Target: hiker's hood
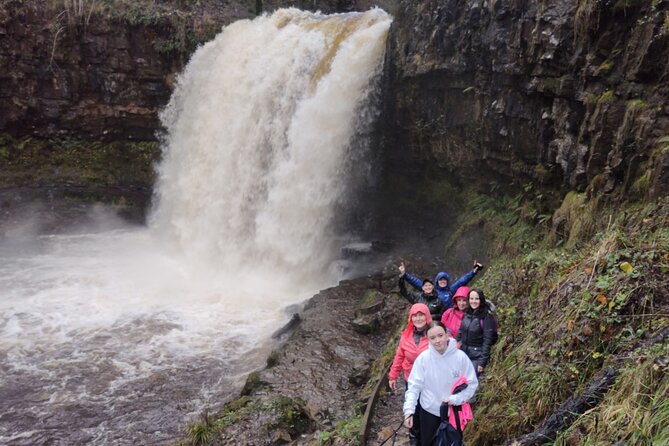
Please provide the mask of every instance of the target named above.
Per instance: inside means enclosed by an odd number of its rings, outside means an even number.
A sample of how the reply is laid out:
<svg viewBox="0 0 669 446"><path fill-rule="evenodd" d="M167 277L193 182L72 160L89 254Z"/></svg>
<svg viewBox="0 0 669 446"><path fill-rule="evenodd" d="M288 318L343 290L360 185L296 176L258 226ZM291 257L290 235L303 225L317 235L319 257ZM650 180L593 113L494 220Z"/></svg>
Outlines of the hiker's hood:
<svg viewBox="0 0 669 446"><path fill-rule="evenodd" d="M468 384L468 382L465 376L464 375L460 375L452 385L450 390L452 394L453 393L457 387L463 384Z"/></svg>
<svg viewBox="0 0 669 446"><path fill-rule="evenodd" d="M463 297L466 299L468 298L468 295L470 291L470 288L466 286L460 286L456 291L454 295L452 300L453 300L454 307L457 307L456 302L457 299Z"/></svg>
<svg viewBox="0 0 669 446"><path fill-rule="evenodd" d="M447 273L442 271L442 272L437 273L435 277L434 282L435 289L443 290L447 289L450 284L450 275ZM445 278L448 282L446 287L440 287L438 283L440 278Z"/></svg>
<svg viewBox="0 0 669 446"><path fill-rule="evenodd" d="M420 303L416 303L411 307L408 319L407 330L413 332L414 326L412 320L412 318L415 314L420 313L424 314L426 318L426 325L432 322L432 317L429 309L426 304Z"/></svg>

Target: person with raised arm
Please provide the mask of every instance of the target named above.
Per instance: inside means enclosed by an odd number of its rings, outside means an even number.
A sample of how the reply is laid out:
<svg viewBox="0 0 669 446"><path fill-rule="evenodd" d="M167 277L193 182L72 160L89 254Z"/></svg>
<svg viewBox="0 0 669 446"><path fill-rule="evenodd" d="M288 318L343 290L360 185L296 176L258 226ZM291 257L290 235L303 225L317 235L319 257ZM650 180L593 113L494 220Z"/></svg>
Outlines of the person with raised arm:
<svg viewBox="0 0 669 446"><path fill-rule="evenodd" d="M425 304L429 310L433 321L434 320L439 321L443 313L446 308L443 301L434 290L434 286L430 280L428 279L423 280L421 290L420 292L418 291L407 289L406 282L406 269L403 261L401 262L398 268L400 273L399 280L399 288L400 294L412 304L419 303Z"/></svg>
<svg viewBox="0 0 669 446"><path fill-rule="evenodd" d="M434 289L438 295L445 303L445 308L451 308L452 304L452 297L459 287L467 285L482 268L483 270L483 265L474 259L474 265L473 269L452 283L449 274L443 271L436 274L434 281ZM406 271L404 274L405 281L411 285L415 289L421 289L426 279L421 279Z"/></svg>

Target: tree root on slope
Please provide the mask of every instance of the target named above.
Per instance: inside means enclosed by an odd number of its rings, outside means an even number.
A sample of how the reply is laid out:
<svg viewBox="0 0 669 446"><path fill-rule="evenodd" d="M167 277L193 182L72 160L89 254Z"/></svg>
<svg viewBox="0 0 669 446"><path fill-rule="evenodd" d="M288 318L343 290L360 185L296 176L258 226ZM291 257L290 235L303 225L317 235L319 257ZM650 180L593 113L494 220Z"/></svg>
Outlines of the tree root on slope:
<svg viewBox="0 0 669 446"><path fill-rule="evenodd" d="M665 327L657 335L640 342L629 350L618 355L614 358L612 366L601 369L592 379L582 394L573 396L561 404L546 420L539 428L532 432L506 441L503 446L537 446L549 442L554 441L558 434L572 424L579 416L595 406L601 401L610 388L614 385L619 374L619 370L625 360L630 359L633 352L641 348L666 341L669 336L669 327Z"/></svg>

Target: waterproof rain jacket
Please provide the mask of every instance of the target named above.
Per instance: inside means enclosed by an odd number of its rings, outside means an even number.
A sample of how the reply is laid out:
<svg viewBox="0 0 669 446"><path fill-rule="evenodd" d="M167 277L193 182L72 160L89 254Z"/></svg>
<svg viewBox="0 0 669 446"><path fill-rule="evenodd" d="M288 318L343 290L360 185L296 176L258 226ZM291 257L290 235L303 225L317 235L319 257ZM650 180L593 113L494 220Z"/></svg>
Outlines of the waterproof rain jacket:
<svg viewBox="0 0 669 446"><path fill-rule="evenodd" d="M438 295L445 303L445 308L450 308L452 305L452 297L459 287L463 286L469 283L478 272L473 269L461 277L451 284L450 274L442 271L437 274L434 281L435 290ZM409 273L405 273L404 276L407 282L417 289L421 289L423 284L423 280ZM440 287L437 282L442 278L446 278L447 282L447 287Z"/></svg>
<svg viewBox="0 0 669 446"><path fill-rule="evenodd" d="M463 391L454 395L455 405L460 405L470 400L478 387L478 381L474 367L465 353L458 349L454 339L449 339L446 350L442 355L430 344L427 350L421 353L416 359L409 377L408 386L403 407L405 418L414 413L419 396L421 407L426 411L435 416L440 418L440 409L441 403L449 398L453 384L463 375L469 385Z"/></svg>
<svg viewBox="0 0 669 446"><path fill-rule="evenodd" d="M458 309L456 301L459 296L467 298L470 288L466 286L463 286L458 289L453 297L453 307L446 310L443 314L441 320L445 327L450 330L453 337L456 338L458 334L465 312Z"/></svg>
<svg viewBox="0 0 669 446"><path fill-rule="evenodd" d="M396 352L388 377L390 382L399 379L400 370L404 372L404 379L407 380L410 374L414 362L417 356L428 348L428 342L425 328L417 346L414 338L415 328L412 321L412 317L417 313L423 313L426 317L426 325L433 321L428 308L425 304L419 303L412 306L409 315L407 328L402 332Z"/></svg>
<svg viewBox="0 0 669 446"><path fill-rule="evenodd" d="M466 402L457 409L458 410L453 410L453 406L449 407L449 422L453 427L458 428L458 423L456 423L456 412L459 419L460 430L464 430L465 427L468 422L473 419L473 412L470 403ZM460 384L469 384L464 376L460 376L453 384L451 391L452 393Z"/></svg>
<svg viewBox="0 0 669 446"><path fill-rule="evenodd" d="M428 295L421 291L421 292L407 289L405 280L406 275L400 276L399 283L399 288L400 294L412 304L421 303L425 304L429 309L433 321L440 321L443 313L446 308L443 300L439 298L439 297L435 291Z"/></svg>
<svg viewBox="0 0 669 446"><path fill-rule="evenodd" d="M475 365L485 367L489 361L490 351L494 342L495 330L495 323L492 316L486 308L482 317L469 310L465 315L460 326L457 339L461 344L461 348L468 356Z"/></svg>

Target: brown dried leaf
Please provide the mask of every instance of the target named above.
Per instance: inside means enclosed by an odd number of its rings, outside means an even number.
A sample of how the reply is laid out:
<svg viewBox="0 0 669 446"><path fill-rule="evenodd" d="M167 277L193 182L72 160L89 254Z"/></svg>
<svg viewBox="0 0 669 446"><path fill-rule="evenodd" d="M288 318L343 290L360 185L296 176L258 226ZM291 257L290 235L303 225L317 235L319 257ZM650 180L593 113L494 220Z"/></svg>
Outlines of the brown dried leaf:
<svg viewBox="0 0 669 446"><path fill-rule="evenodd" d="M607 297L603 294L599 293L596 297L601 306L603 306L607 305L608 301Z"/></svg>

